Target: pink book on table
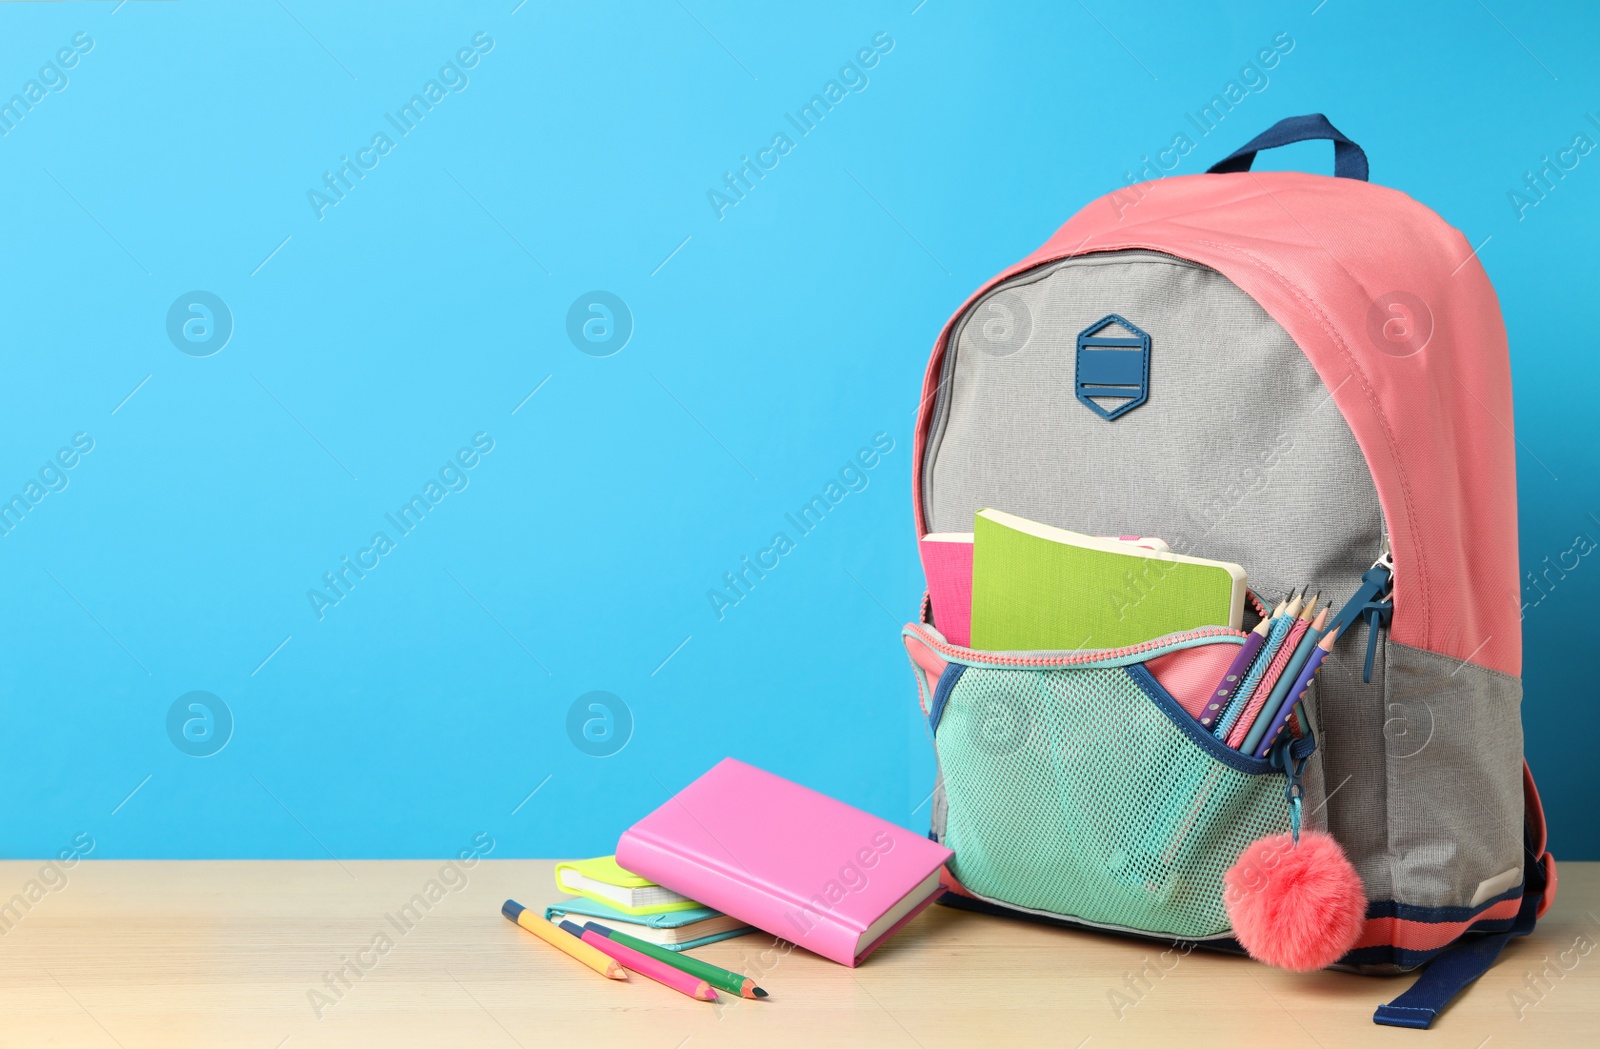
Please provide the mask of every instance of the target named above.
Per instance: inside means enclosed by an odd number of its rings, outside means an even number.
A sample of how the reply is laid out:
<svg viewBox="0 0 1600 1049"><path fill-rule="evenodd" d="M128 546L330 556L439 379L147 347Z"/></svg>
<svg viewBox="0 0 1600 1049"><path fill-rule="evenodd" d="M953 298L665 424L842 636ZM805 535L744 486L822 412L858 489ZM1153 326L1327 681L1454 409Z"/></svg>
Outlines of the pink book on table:
<svg viewBox="0 0 1600 1049"><path fill-rule="evenodd" d="M936 898L940 869L954 853L921 835L730 757L723 760L621 836L616 855L617 864L701 903L852 968Z"/></svg>

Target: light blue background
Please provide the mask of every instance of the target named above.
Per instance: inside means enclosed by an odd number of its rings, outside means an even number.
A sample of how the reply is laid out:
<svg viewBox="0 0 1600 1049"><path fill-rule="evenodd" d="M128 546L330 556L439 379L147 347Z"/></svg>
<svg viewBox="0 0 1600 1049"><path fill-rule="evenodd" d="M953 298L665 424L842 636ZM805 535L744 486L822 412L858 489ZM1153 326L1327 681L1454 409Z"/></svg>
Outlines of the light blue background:
<svg viewBox="0 0 1600 1049"><path fill-rule="evenodd" d="M940 0L786 6L665 0L623 5L285 4L6 4L0 14L0 99L16 92L80 30L95 40L66 85L0 138L4 220L0 496L20 491L57 449L87 431L95 447L0 543L4 615L0 850L9 857L50 855L87 831L100 857L399 857L451 855L488 831L500 856L604 853L622 828L728 752L913 826L926 825L933 764L897 632L920 595L910 512L911 425L927 351L942 322L966 294L1159 149L1281 31L1295 48L1178 169L1195 173L1280 117L1320 110L1369 150L1374 178L1424 200L1480 246L1512 335L1524 567L1559 557L1581 532L1597 538L1594 281L1600 241L1600 152L1520 217L1507 194L1600 110L1600 18L1584 4L1447 3L1149 4L983 5ZM1527 744L1564 858L1600 858L1593 756L1582 741L1595 690L1588 664L1600 561L1584 556L1527 614ZM880 31L895 41L869 78L720 220L706 196ZM480 31L495 44L453 93L320 220L306 196ZM495 449L320 622L306 596L480 431ZM879 432L895 444L853 492L720 622L706 594L777 531ZM630 342L609 358L582 354L565 334L568 305L591 288L621 295L635 318ZM236 323L227 347L205 358L179 353L165 332L168 306L193 288L220 295ZM167 709L191 689L220 696L236 724L219 754L191 758L168 738ZM568 707L593 689L621 696L636 724L623 751L593 758L568 738ZM1285 149L1262 164L1329 170L1326 145Z"/></svg>

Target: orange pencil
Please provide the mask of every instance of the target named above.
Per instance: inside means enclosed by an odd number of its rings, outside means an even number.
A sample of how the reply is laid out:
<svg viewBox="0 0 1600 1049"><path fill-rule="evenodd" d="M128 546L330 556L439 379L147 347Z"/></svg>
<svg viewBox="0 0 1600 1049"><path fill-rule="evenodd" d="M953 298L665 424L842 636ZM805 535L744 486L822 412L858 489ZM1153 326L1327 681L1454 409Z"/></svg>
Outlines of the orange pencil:
<svg viewBox="0 0 1600 1049"><path fill-rule="evenodd" d="M1301 612L1299 618L1306 620L1312 620L1315 609L1321 597L1320 589L1317 594L1312 596L1310 601Z"/></svg>
<svg viewBox="0 0 1600 1049"><path fill-rule="evenodd" d="M611 979L628 980L627 971L616 960L599 950L558 930L549 922L535 916L516 901L507 899L502 907L502 914L508 919L561 951Z"/></svg>

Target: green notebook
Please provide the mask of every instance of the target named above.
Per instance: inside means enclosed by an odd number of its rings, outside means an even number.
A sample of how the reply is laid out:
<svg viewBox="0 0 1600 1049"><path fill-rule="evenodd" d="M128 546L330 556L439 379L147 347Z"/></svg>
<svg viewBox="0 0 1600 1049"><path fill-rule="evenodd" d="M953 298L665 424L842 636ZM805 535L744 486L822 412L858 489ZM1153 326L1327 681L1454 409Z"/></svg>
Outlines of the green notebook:
<svg viewBox="0 0 1600 1049"><path fill-rule="evenodd" d="M1133 546L1122 542L1078 534L986 508L975 515L971 647L978 650L1002 651L1118 648L1150 640L1172 633L1205 626L1241 627L1246 573L1237 565Z"/></svg>
<svg viewBox="0 0 1600 1049"><path fill-rule="evenodd" d="M545 919L558 925L564 918L580 925L592 920L673 951L687 950L754 931L751 926L709 908L697 907L692 909L644 915L630 915L600 902L580 897L548 905L544 912Z"/></svg>

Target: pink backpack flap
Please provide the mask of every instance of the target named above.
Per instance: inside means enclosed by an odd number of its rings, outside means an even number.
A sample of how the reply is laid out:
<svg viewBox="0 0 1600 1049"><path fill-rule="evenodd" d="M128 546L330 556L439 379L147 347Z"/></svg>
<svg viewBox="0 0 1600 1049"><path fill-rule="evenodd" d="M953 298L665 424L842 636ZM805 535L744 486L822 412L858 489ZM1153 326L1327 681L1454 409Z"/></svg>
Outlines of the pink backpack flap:
<svg viewBox="0 0 1600 1049"><path fill-rule="evenodd" d="M1308 581L1336 608L1368 585L1367 612L1340 637L1307 705L1318 745L1305 770L1306 810L1345 847L1370 901L1362 936L1340 967L1372 973L1429 969L1378 1022L1425 1027L1456 991L1493 963L1485 941L1525 933L1555 890L1542 840L1528 854L1520 714L1521 622L1510 379L1505 332L1493 288L1465 237L1404 193L1368 183L1366 155L1319 114L1282 121L1204 174L1129 185L1084 207L1033 254L993 278L964 303L939 334L926 375L912 463L917 533L971 531L974 512L991 506L1091 535L1158 535L1176 550L1245 565L1254 590L1270 599ZM1250 171L1256 151L1314 138L1335 143L1336 176ZM1107 338L1137 351L1116 367L1093 362ZM938 793L933 833L951 817ZM1465 936L1478 948L1451 954ZM937 629L937 601L923 617ZM936 662L963 656L945 647Z"/></svg>

